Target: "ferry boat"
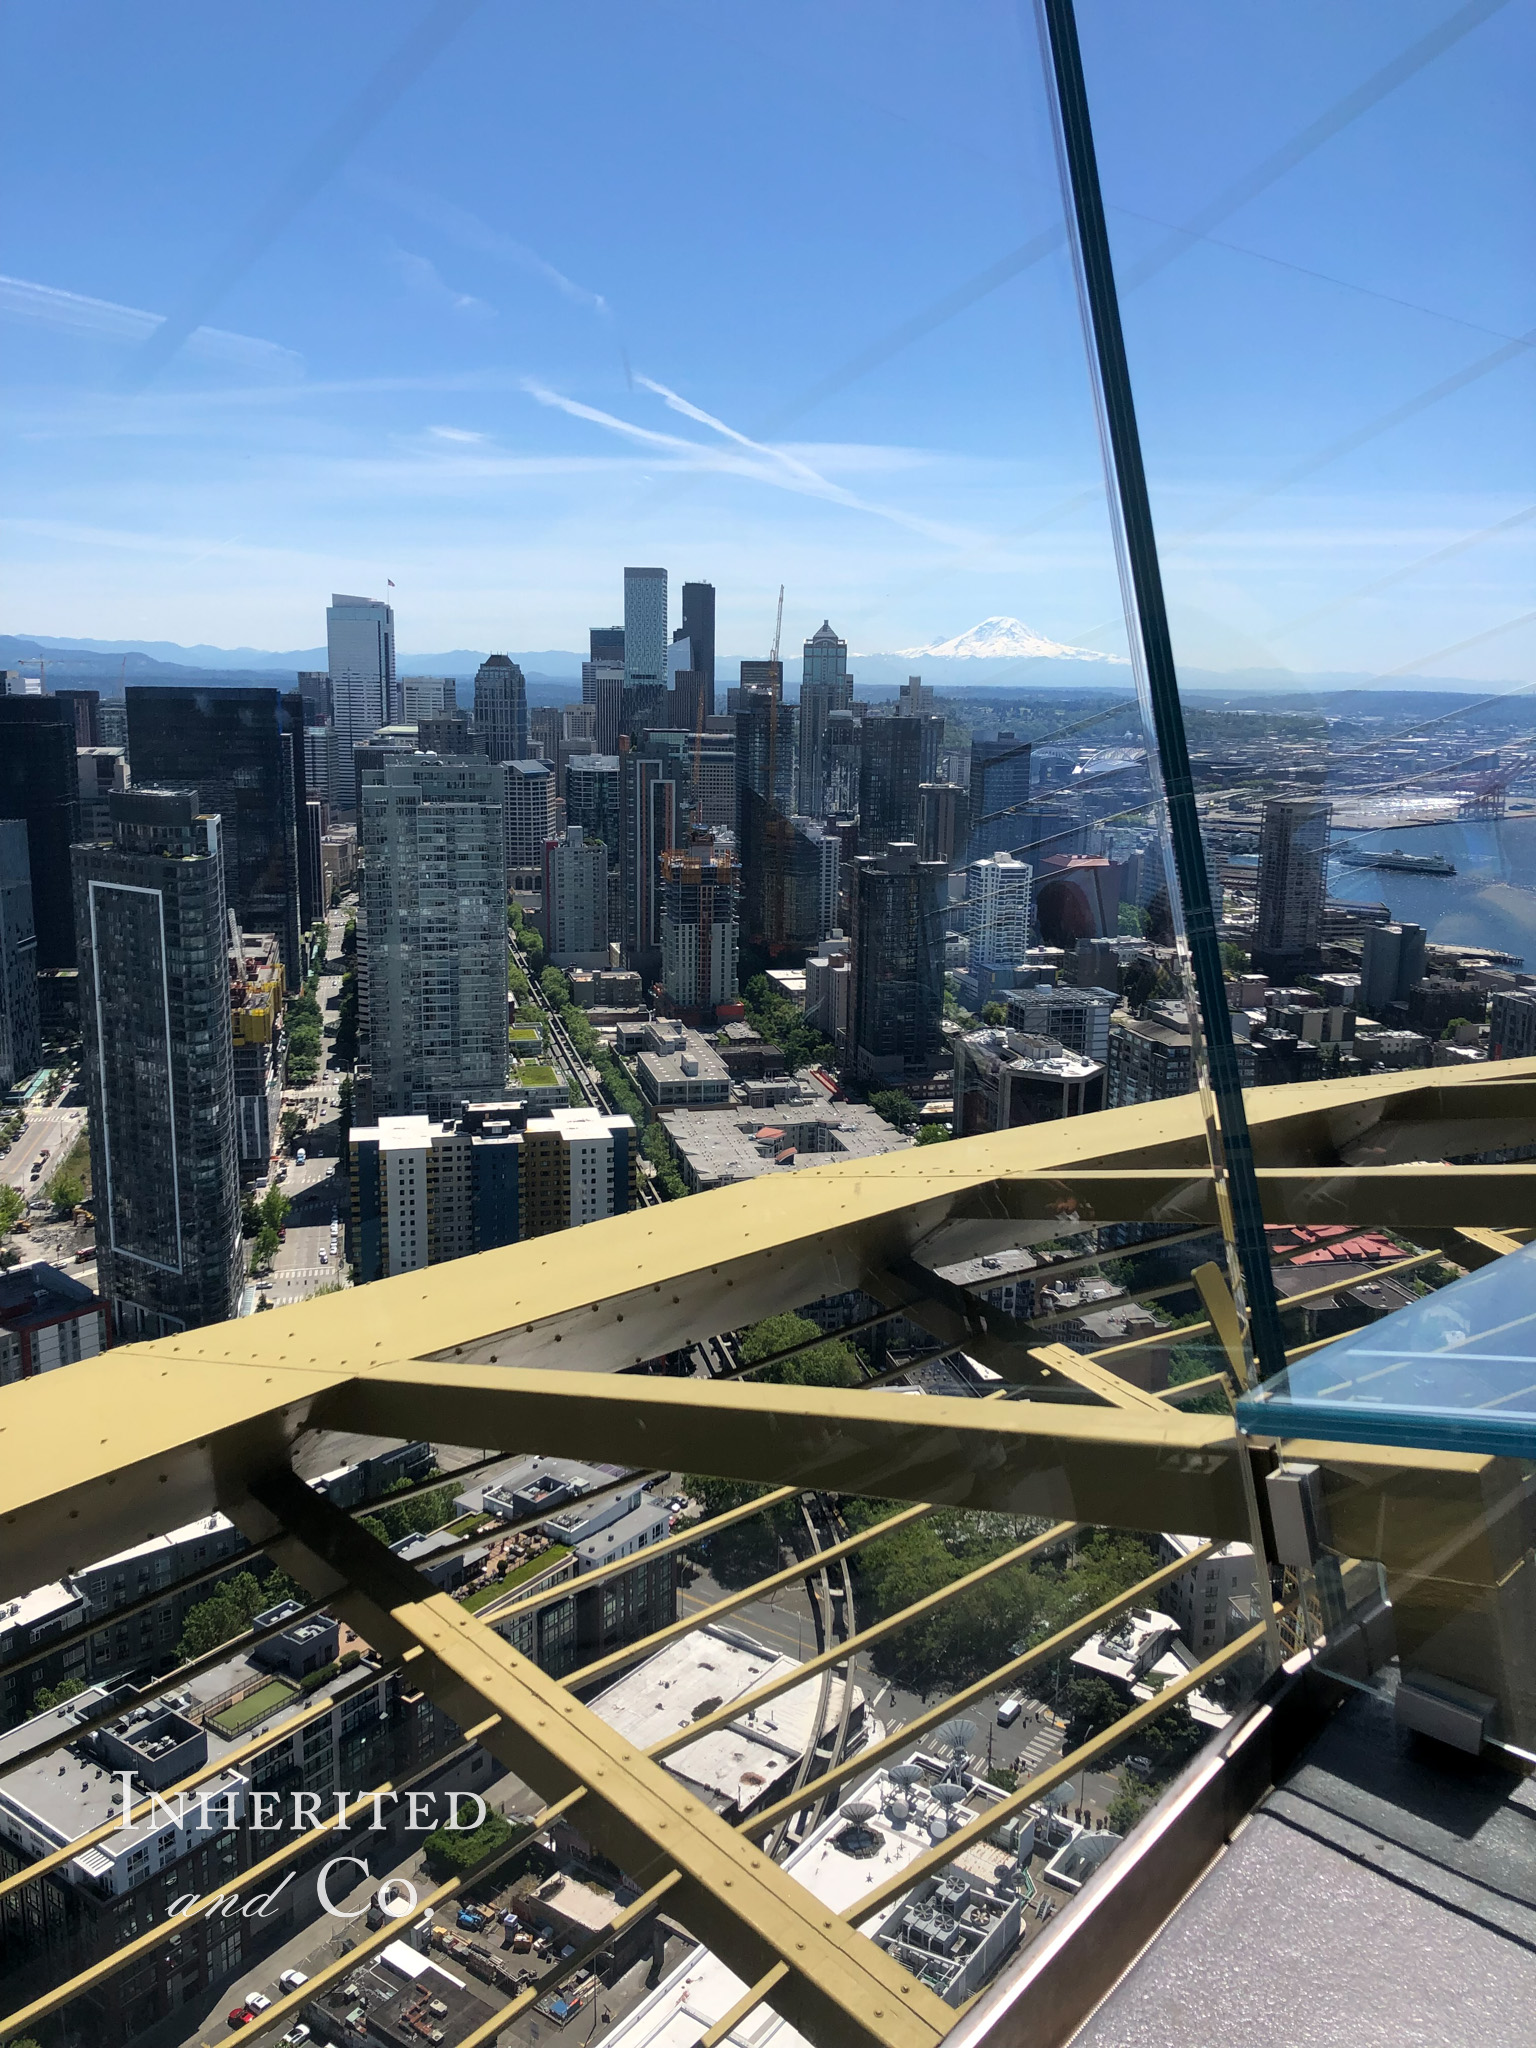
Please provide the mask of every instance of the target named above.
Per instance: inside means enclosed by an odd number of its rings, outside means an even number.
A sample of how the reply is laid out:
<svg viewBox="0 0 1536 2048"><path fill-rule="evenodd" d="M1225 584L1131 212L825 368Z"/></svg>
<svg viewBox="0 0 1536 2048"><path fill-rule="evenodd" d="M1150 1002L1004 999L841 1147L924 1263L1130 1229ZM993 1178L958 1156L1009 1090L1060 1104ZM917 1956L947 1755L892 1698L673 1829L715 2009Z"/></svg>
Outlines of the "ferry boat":
<svg viewBox="0 0 1536 2048"><path fill-rule="evenodd" d="M1452 877L1458 871L1450 860L1439 854L1413 854L1397 848L1386 852L1351 850L1341 853L1340 860L1349 865L1418 874Z"/></svg>

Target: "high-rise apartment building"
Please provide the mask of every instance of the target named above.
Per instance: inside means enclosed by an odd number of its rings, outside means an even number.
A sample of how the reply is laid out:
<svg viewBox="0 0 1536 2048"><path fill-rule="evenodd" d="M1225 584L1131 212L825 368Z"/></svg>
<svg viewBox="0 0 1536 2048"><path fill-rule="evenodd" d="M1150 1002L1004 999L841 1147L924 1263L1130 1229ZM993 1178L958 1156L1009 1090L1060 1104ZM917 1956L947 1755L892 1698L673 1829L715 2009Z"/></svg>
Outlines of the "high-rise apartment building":
<svg viewBox="0 0 1536 2048"><path fill-rule="evenodd" d="M633 735L662 720L660 714L667 687L668 665L668 598L667 571L663 568L624 568L624 691L621 718L623 730Z"/></svg>
<svg viewBox="0 0 1536 2048"><path fill-rule="evenodd" d="M581 824L573 822L561 836L548 835L542 850L543 929L549 963L559 969L608 967L609 853L601 839L588 839Z"/></svg>
<svg viewBox="0 0 1536 2048"><path fill-rule="evenodd" d="M933 687L923 685L920 675L910 675L905 685L901 686L898 695L898 717L926 717L934 715L935 698Z"/></svg>
<svg viewBox="0 0 1536 2048"><path fill-rule="evenodd" d="M263 687L129 686L126 692L134 787L196 788L207 811L219 816L227 901L245 930L276 933L290 987L301 981L299 875L293 744L277 690Z"/></svg>
<svg viewBox="0 0 1536 2048"><path fill-rule="evenodd" d="M543 759L508 759L498 764L501 775L506 872L509 889L528 890L539 887L546 840L555 832L557 782L553 768Z"/></svg>
<svg viewBox="0 0 1536 2048"><path fill-rule="evenodd" d="M1033 874L1029 865L1004 852L974 862L967 868L966 928L969 941L971 969L1023 963L1029 947L1032 911Z"/></svg>
<svg viewBox="0 0 1536 2048"><path fill-rule="evenodd" d="M1494 990L1489 1003L1488 1051L1490 1060L1536 1057L1536 989Z"/></svg>
<svg viewBox="0 0 1536 2048"><path fill-rule="evenodd" d="M853 679L847 670L847 643L825 622L803 645L799 708L799 807L804 814L819 818L827 813L827 763L824 755L828 721L831 712L851 709L853 702Z"/></svg>
<svg viewBox="0 0 1536 2048"><path fill-rule="evenodd" d="M393 610L389 604L361 597L336 594L327 612L328 671L338 754L341 761L350 765L354 748L381 727L395 721L398 711ZM350 788L334 798L350 806L355 801Z"/></svg>
<svg viewBox="0 0 1536 2048"><path fill-rule="evenodd" d="M506 998L507 943L505 857L499 765L473 759L411 754L387 759L363 778L359 844L362 859L359 964L361 1054L359 1076L360 1116L443 1115L455 1104L500 1096L507 1073Z"/></svg>
<svg viewBox="0 0 1536 2048"><path fill-rule="evenodd" d="M624 673L621 664L584 665L584 690L586 686L585 668L591 666L592 702L595 714L594 735L597 752L610 756L617 754L623 725Z"/></svg>
<svg viewBox="0 0 1536 2048"><path fill-rule="evenodd" d="M19 819L0 819L0 1091L33 1074L42 1065L42 1044L39 1020L36 947L26 823Z"/></svg>
<svg viewBox="0 0 1536 2048"><path fill-rule="evenodd" d="M89 688L66 688L54 691L54 700L66 708L73 722L77 748L90 748L100 744L99 721L100 692Z"/></svg>
<svg viewBox="0 0 1536 2048"><path fill-rule="evenodd" d="M1253 957L1254 967L1280 981L1320 963L1332 805L1326 798L1275 798L1265 803L1261 829L1257 919Z"/></svg>
<svg viewBox="0 0 1536 2048"><path fill-rule="evenodd" d="M490 761L499 762L525 759L529 752L529 725L525 678L519 665L503 654L492 654L479 666L474 683L474 723Z"/></svg>
<svg viewBox="0 0 1536 2048"><path fill-rule="evenodd" d="M523 1135L520 1192L521 1235L524 1239L582 1225L638 1206L638 1141L631 1118L603 1115L591 1108L566 1108L528 1119Z"/></svg>
<svg viewBox="0 0 1536 2048"><path fill-rule="evenodd" d="M685 844L661 854L662 938L662 977L668 1010L688 1022L706 1026L714 1022L718 1006L738 1000L737 960L740 898L740 874L730 850L718 846L711 831L694 830Z"/></svg>
<svg viewBox="0 0 1536 2048"><path fill-rule="evenodd" d="M858 807L861 852L878 854L891 842L917 842L920 785L932 778L932 761L937 756L931 727L941 725L939 720L920 717L865 717L860 728L860 761Z"/></svg>
<svg viewBox="0 0 1536 2048"><path fill-rule="evenodd" d="M75 723L72 710L53 697L8 695L0 699L0 817L23 820L26 824L39 971L70 969L76 965L76 939L70 879L70 847L80 838L79 791Z"/></svg>
<svg viewBox="0 0 1536 2048"><path fill-rule="evenodd" d="M225 1320L237 1312L243 1279L237 1168L225 895L219 819L200 811L197 792L143 789L111 796L112 842L73 849L73 883L80 944L81 1001L100 1291L109 1302L118 1337L131 1341Z"/></svg>
<svg viewBox="0 0 1536 2048"><path fill-rule="evenodd" d="M328 724L333 716L333 699L329 672L299 671L295 680L304 704L306 727Z"/></svg>
<svg viewBox="0 0 1536 2048"><path fill-rule="evenodd" d="M828 712L821 748L823 775L820 815L845 819L858 817L862 720L849 710Z"/></svg>
<svg viewBox="0 0 1536 2048"><path fill-rule="evenodd" d="M971 746L968 803L970 832L967 858L973 861L1002 850L1019 849L1029 834L1022 809L1029 802L1031 743L1017 741L1013 733L1000 733L995 740L974 739Z"/></svg>
<svg viewBox="0 0 1536 2048"><path fill-rule="evenodd" d="M948 875L942 863L920 863L914 843L893 842L876 855L859 857L854 864L852 954L854 979L847 1060L859 1080L900 1084L904 1078L921 1076L934 1067L942 1048L944 942L943 921Z"/></svg>
<svg viewBox="0 0 1536 2048"><path fill-rule="evenodd" d="M1368 1017L1379 1020L1396 1004L1406 1004L1411 990L1425 978L1427 935L1423 927L1412 923L1396 923L1367 929L1362 946L1359 1007Z"/></svg>
<svg viewBox="0 0 1536 2048"><path fill-rule="evenodd" d="M623 626L616 625L603 628L594 627L589 629L589 664L623 667L625 652L625 630ZM593 701L584 691L583 701Z"/></svg>

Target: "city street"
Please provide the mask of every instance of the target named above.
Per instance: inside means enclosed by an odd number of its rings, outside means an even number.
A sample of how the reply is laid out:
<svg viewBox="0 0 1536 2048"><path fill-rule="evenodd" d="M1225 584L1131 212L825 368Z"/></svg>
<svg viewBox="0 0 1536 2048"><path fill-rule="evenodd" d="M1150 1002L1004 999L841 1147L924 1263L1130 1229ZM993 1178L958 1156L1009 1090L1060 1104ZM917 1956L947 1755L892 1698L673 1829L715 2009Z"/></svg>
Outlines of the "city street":
<svg viewBox="0 0 1536 2048"><path fill-rule="evenodd" d="M24 1127L9 1151L0 1160L0 1178L31 1198L40 1195L86 1125L86 1109L70 1090L70 1100L57 1106L27 1112ZM49 1155L36 1181L31 1178L31 1170L45 1150Z"/></svg>

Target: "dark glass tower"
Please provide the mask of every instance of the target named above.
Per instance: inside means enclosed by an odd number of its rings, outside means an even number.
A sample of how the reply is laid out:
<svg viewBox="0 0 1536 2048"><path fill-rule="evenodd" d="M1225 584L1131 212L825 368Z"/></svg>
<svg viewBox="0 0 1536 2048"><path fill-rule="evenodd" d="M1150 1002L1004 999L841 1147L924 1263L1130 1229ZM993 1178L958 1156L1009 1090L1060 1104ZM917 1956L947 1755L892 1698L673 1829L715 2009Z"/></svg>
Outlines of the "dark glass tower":
<svg viewBox="0 0 1536 2048"><path fill-rule="evenodd" d="M943 918L947 894L947 871L941 862L921 862L912 843L890 843L878 857L862 857L855 861L852 946L854 978L848 1061L860 1081L895 1084L927 1074L941 1054L944 950Z"/></svg>
<svg viewBox="0 0 1536 2048"><path fill-rule="evenodd" d="M71 969L77 964L76 940L70 880L70 847L80 836L79 790L76 751L76 724L73 706L49 697L0 697L0 816L26 821L39 970Z"/></svg>
<svg viewBox="0 0 1536 2048"><path fill-rule="evenodd" d="M697 679L695 687L702 699L703 716L712 716L715 710L715 665L716 651L715 628L715 587L710 583L690 582L683 585L681 594L682 616L681 632L691 643L691 673Z"/></svg>
<svg viewBox="0 0 1536 2048"><path fill-rule="evenodd" d="M1024 809L1031 793L1030 743L1018 743L1011 732L992 740L974 739L971 748L968 810L970 829L965 858L971 862L1018 846L1025 830Z"/></svg>
<svg viewBox="0 0 1536 2048"><path fill-rule="evenodd" d="M827 812L827 764L824 757L828 719L833 711L851 709L853 702L853 679L847 669L847 645L826 622L804 643L799 708L799 805L804 814L819 817Z"/></svg>
<svg viewBox="0 0 1536 2048"><path fill-rule="evenodd" d="M126 692L134 788L196 789L207 812L219 815L227 899L245 931L275 933L290 989L300 980L298 848L291 735L285 733L280 692L264 687L129 686Z"/></svg>
<svg viewBox="0 0 1536 2048"><path fill-rule="evenodd" d="M80 941L81 1001L100 1291L111 1302L117 1334L130 1341L224 1320L237 1313L243 1279L221 821L200 811L197 792L140 789L109 796L112 842L74 848L73 887Z"/></svg>
<svg viewBox="0 0 1536 2048"><path fill-rule="evenodd" d="M525 679L520 666L503 654L491 654L476 673L474 692L474 723L492 762L529 758L528 712Z"/></svg>
<svg viewBox="0 0 1536 2048"><path fill-rule="evenodd" d="M865 853L879 854L889 843L917 840L921 783L932 776L924 770L933 748L929 727L939 721L918 717L867 717L861 724L860 741L859 796L860 846Z"/></svg>

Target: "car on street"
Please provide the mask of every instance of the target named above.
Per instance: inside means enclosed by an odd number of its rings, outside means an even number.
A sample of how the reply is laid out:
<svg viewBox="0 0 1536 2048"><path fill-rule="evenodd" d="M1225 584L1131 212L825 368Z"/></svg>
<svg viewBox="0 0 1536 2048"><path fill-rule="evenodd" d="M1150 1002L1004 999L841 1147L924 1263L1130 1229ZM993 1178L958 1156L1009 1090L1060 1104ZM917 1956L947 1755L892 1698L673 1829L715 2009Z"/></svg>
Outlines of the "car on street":
<svg viewBox="0 0 1536 2048"><path fill-rule="evenodd" d="M244 2002L252 2017L268 2009L272 2003L271 1998L265 1994L258 1991L247 1991Z"/></svg>
<svg viewBox="0 0 1536 2048"><path fill-rule="evenodd" d="M311 2040L311 2028L301 2021L280 2038L279 2048L299 2048L301 2044Z"/></svg>
<svg viewBox="0 0 1536 2048"><path fill-rule="evenodd" d="M256 2017L255 2011L247 2005L243 2004L232 2009L227 2016L227 2023L231 2029L243 2027Z"/></svg>
<svg viewBox="0 0 1536 2048"><path fill-rule="evenodd" d="M1010 1726L1019 1719L1023 1708L1022 1700L1016 1696L1010 1696L1001 1703L997 1712L997 1724L1002 1727Z"/></svg>
<svg viewBox="0 0 1536 2048"><path fill-rule="evenodd" d="M280 1990L285 1994L294 1992L301 1988L308 1980L305 1973L295 1969L287 1969L280 1973L278 1980Z"/></svg>
<svg viewBox="0 0 1536 2048"><path fill-rule="evenodd" d="M328 1253L322 1248L318 1254L318 1263L323 1266L328 1264Z"/></svg>

